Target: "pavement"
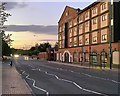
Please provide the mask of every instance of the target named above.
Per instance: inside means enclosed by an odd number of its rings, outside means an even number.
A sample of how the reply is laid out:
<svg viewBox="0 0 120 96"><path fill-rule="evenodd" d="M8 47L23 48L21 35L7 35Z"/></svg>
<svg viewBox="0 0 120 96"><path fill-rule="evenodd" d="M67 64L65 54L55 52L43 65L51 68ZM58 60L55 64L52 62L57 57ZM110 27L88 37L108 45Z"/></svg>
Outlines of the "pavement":
<svg viewBox="0 0 120 96"><path fill-rule="evenodd" d="M13 64L12 68L9 64L11 63L7 61L8 62L3 62L2 67L2 93L3 95L1 96L8 96L8 94L12 94L9 96L16 94L16 95L19 94L23 95L26 94L30 94L28 95L32 96L32 93L29 87L24 79L22 79L22 78L18 72L17 71L15 67L14 66Z"/></svg>
<svg viewBox="0 0 120 96"><path fill-rule="evenodd" d="M78 96L91 94L91 96L95 96L93 95L100 96L98 95L106 96L114 95L118 96L118 87L120 84L119 80L118 79L118 72L116 71L97 70L96 69L86 68L73 66L69 66L64 64L50 62L42 60L24 60L24 58L20 58L16 60L15 64L16 68L18 71L28 84L32 90L34 94L45 94L48 96L52 94L61 94L59 95L66 94L72 94L72 96L76 94L78 94ZM110 95L108 95L109 93Z"/></svg>

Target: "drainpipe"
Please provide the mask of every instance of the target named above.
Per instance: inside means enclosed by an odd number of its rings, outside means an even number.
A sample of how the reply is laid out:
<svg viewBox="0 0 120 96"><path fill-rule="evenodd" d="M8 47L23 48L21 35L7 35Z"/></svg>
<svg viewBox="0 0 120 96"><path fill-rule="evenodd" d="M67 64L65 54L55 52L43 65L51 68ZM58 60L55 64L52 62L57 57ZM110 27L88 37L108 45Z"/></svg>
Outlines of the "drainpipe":
<svg viewBox="0 0 120 96"><path fill-rule="evenodd" d="M91 19L90 22L89 25L90 23L89 30L89 68L91 64L91 59L92 61L91 57ZM91 10L91 8L90 11L90 20L91 18L91 13L92 15Z"/></svg>

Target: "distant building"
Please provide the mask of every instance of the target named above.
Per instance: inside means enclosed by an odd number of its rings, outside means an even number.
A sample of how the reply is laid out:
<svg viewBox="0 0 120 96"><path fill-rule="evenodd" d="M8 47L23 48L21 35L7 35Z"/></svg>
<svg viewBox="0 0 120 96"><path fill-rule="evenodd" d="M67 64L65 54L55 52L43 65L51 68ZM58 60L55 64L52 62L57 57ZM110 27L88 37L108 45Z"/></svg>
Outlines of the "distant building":
<svg viewBox="0 0 120 96"><path fill-rule="evenodd" d="M118 10L120 5L120 2L115 3L105 2L95 2L90 5L82 10L78 9L75 9L68 6L66 6L64 11L58 23L58 35L59 49L56 56L57 61L66 62L71 62L78 63L89 64L89 60L90 61L93 63L101 64L104 63L109 64L110 62L110 57L109 59L110 53L110 33L111 31L112 51L112 63L117 64L119 64L120 60L119 61L120 53L120 11Z"/></svg>
<svg viewBox="0 0 120 96"><path fill-rule="evenodd" d="M54 48L48 48L47 47L46 52L39 52L38 57L40 58L38 59L50 60L54 60L54 55L55 57L54 52Z"/></svg>

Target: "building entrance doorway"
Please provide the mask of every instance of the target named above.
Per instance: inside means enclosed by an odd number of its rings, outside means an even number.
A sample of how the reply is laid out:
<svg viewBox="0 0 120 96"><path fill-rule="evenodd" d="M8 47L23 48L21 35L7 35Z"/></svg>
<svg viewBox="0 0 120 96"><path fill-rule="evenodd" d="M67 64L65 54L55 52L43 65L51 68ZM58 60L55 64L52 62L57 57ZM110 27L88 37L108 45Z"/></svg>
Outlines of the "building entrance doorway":
<svg viewBox="0 0 120 96"><path fill-rule="evenodd" d="M68 64L69 60L69 54L66 52L64 56L65 58L65 62L67 62Z"/></svg>

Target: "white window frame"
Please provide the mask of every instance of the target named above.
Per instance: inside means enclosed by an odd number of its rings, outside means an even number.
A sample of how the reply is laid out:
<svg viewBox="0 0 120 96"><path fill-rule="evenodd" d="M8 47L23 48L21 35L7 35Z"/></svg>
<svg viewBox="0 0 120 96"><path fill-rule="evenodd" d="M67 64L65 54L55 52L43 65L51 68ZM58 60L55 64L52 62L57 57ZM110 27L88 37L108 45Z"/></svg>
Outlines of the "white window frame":
<svg viewBox="0 0 120 96"><path fill-rule="evenodd" d="M77 18L75 18L74 21L74 25L78 24L77 23Z"/></svg>
<svg viewBox="0 0 120 96"><path fill-rule="evenodd" d="M69 43L69 47L72 47L72 38L68 39L70 40Z"/></svg>
<svg viewBox="0 0 120 96"><path fill-rule="evenodd" d="M60 32L59 36L59 40L61 40L62 36Z"/></svg>
<svg viewBox="0 0 120 96"><path fill-rule="evenodd" d="M69 24L70 24L69 27L72 27L72 21L70 21Z"/></svg>
<svg viewBox="0 0 120 96"><path fill-rule="evenodd" d="M102 6L102 10L106 9L106 3L103 3Z"/></svg>
<svg viewBox="0 0 120 96"><path fill-rule="evenodd" d="M93 42L97 42L97 36L94 36L93 38Z"/></svg>
<svg viewBox="0 0 120 96"><path fill-rule="evenodd" d="M80 39L79 42L79 44L82 44L82 39Z"/></svg>
<svg viewBox="0 0 120 96"><path fill-rule="evenodd" d="M85 27L88 27L88 22L86 22L85 25Z"/></svg>
<svg viewBox="0 0 120 96"><path fill-rule="evenodd" d="M85 13L85 18L88 18L88 12Z"/></svg>
<svg viewBox="0 0 120 96"><path fill-rule="evenodd" d="M82 29L82 25L80 25L79 27L80 31Z"/></svg>
<svg viewBox="0 0 120 96"><path fill-rule="evenodd" d="M78 35L77 34L77 27L74 27L74 36Z"/></svg>
<svg viewBox="0 0 120 96"><path fill-rule="evenodd" d="M94 8L93 10L93 14L96 14L97 10L97 8Z"/></svg>
<svg viewBox="0 0 120 96"><path fill-rule="evenodd" d="M97 24L97 19L93 19L93 25L96 24Z"/></svg>
<svg viewBox="0 0 120 96"><path fill-rule="evenodd" d="M65 43L63 39L62 42L62 46L64 49L65 45L64 47L65 44L63 43Z"/></svg>
<svg viewBox="0 0 120 96"><path fill-rule="evenodd" d="M107 39L107 34L103 34L102 37L102 41L106 41Z"/></svg>
<svg viewBox="0 0 120 96"><path fill-rule="evenodd" d="M69 37L72 37L72 29L69 29L69 35L70 33Z"/></svg>
<svg viewBox="0 0 120 96"><path fill-rule="evenodd" d="M77 37L74 37L74 46L77 46ZM76 38L76 39L75 40L75 38Z"/></svg>
<svg viewBox="0 0 120 96"><path fill-rule="evenodd" d="M102 21L105 21L106 19L106 14L104 15L102 15Z"/></svg>
<svg viewBox="0 0 120 96"><path fill-rule="evenodd" d="M85 39L85 43L88 43L88 40L90 39L86 38Z"/></svg>
<svg viewBox="0 0 120 96"><path fill-rule="evenodd" d="M82 21L82 16L81 17L80 15L79 20Z"/></svg>

